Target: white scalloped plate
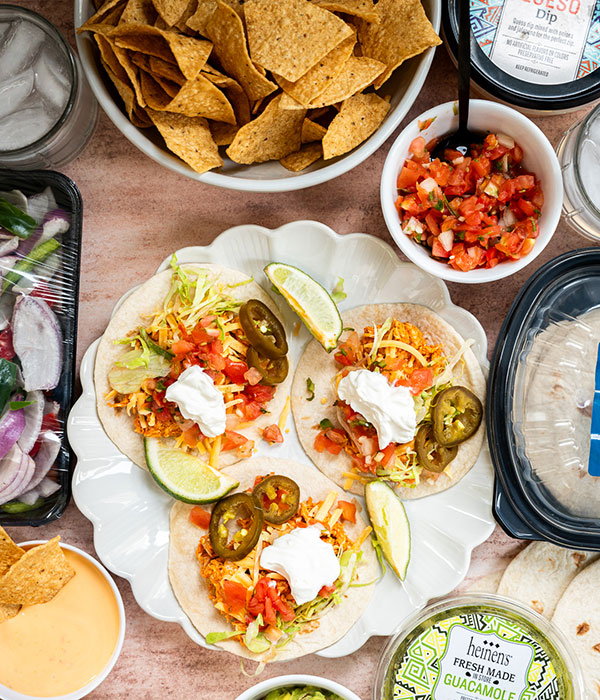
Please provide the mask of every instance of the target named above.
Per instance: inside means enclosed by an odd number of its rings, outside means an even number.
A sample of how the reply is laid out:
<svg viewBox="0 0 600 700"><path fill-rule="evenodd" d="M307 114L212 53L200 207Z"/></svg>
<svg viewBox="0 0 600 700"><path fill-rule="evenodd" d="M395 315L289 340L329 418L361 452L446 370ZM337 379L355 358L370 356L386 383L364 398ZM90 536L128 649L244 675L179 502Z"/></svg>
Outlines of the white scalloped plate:
<svg viewBox="0 0 600 700"><path fill-rule="evenodd" d="M194 642L207 646L178 604L170 588L167 571L169 529L168 514L172 501L154 482L151 477L120 453L103 431L96 413L93 371L98 340L87 351L81 364L82 395L70 413L67 426L69 440L79 460L73 478L73 497L79 509L93 522L95 550L107 569L129 580L138 605L155 618L179 623ZM378 239L364 234L338 235L325 225L312 221L298 221L273 230L254 225L237 226L224 232L209 246L184 248L177 252L178 262L214 262L245 271L268 289L263 269L269 261L289 262L303 269L329 289L343 276L348 297L340 306L342 310L368 302L415 302L429 306L452 324L463 337L474 339L473 350L487 373L487 341L482 327L470 313L452 304L444 282L397 258L391 247ZM373 635L390 635L404 617L426 604L427 600L447 594L463 580L469 565L472 549L490 535L494 526L491 512L492 466L485 446L476 465L457 485L445 492L405 504L412 530L412 558L404 585L389 570L376 585L375 593L366 612L344 638L319 654L329 657L344 656L357 650ZM283 446L258 448L260 453L311 463L298 443L291 417ZM296 362L310 336L304 326L297 335L289 334L290 350ZM293 327L297 318L276 298L289 329ZM168 266L166 259L158 269Z"/></svg>

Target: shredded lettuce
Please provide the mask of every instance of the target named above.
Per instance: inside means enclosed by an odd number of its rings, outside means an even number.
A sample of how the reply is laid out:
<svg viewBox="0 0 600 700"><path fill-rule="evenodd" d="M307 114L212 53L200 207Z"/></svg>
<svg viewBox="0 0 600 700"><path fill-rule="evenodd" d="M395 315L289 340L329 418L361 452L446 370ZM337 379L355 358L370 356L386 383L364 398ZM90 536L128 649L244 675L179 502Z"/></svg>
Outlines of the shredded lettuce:
<svg viewBox="0 0 600 700"><path fill-rule="evenodd" d="M216 632L210 633L206 635L206 642L209 644L214 644L219 642L236 636L240 636L242 632L236 631L229 632Z"/></svg>
<svg viewBox="0 0 600 700"><path fill-rule="evenodd" d="M338 277L336 284L332 291L331 296L334 302L337 304L343 301L347 298L347 294L344 291L344 278Z"/></svg>
<svg viewBox="0 0 600 700"><path fill-rule="evenodd" d="M378 351L380 345L385 335L390 329L392 325L392 318L387 318L380 328L378 329L377 325L373 322L374 336L373 345L369 355L370 358L375 358Z"/></svg>
<svg viewBox="0 0 600 700"><path fill-rule="evenodd" d="M263 620L262 615L259 614L257 618L248 625L244 638L244 645L253 653L260 654L268 651L271 647L271 643L260 631L260 627L263 626Z"/></svg>
<svg viewBox="0 0 600 700"><path fill-rule="evenodd" d="M311 378L309 376L306 380L307 393L308 391L309 395L306 399L308 401L312 401L315 397L315 385Z"/></svg>
<svg viewBox="0 0 600 700"><path fill-rule="evenodd" d="M465 353L474 343L474 339L468 339L464 341L459 349L448 362L442 373L434 380L434 386L439 386L445 384L451 384L453 377L453 371L455 367L463 357Z"/></svg>

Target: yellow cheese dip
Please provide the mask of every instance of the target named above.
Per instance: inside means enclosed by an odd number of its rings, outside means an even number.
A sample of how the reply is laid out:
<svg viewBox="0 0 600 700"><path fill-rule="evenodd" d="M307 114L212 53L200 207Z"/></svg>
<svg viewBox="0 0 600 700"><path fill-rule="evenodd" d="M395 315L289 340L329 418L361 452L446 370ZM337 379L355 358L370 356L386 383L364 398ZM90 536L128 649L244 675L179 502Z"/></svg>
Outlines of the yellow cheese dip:
<svg viewBox="0 0 600 700"><path fill-rule="evenodd" d="M17 692L36 697L49 697L71 693L85 686L100 674L108 663L117 645L120 628L120 617L118 604L111 586L99 570L89 561L76 552L63 548L65 556L77 573L49 603L24 607L17 616L0 624L0 683Z"/></svg>

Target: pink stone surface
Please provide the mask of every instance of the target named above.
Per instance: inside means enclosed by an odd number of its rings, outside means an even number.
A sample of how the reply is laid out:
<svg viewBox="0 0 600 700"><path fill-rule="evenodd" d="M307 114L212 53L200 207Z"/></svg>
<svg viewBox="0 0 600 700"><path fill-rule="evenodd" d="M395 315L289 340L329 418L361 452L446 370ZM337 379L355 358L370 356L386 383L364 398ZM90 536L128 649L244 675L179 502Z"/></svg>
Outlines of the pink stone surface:
<svg viewBox="0 0 600 700"><path fill-rule="evenodd" d="M392 243L379 205L379 178L392 138L367 161L342 177L308 190L273 195L231 192L196 183L157 165L126 140L102 112L95 135L81 156L62 170L77 183L84 200L83 252L81 271L78 362L89 344L103 332L115 301L130 287L151 275L161 260L176 247L208 244L222 231L237 224L254 223L273 228L293 220L309 218L321 221L340 233L365 232ZM209 651L195 645L178 626L152 619L137 606L127 581L117 578L127 614L127 631L123 651L110 677L88 697L96 700L178 698L201 700L232 700L256 681L241 674L239 659L226 653ZM453 301L472 312L486 329L491 350L508 308L523 283L543 263L565 251L586 246L587 242L561 224L548 247L531 265L511 278L484 285L449 285ZM315 655L267 667L260 679L291 673L309 673L324 676L346 685L364 700L371 698L375 669L386 638L373 638L350 657L328 660ZM10 527L9 532L17 541L62 536L63 540L94 554L92 526L71 502L63 518L41 529ZM425 87L399 129L426 109L456 97L456 72L443 46L439 48ZM482 575L501 569L524 545L496 529L490 539L475 550L465 585ZM72 3L67 0L26 0L21 4L37 11L57 25L74 45ZM534 119L555 145L568 127L582 116L583 112Z"/></svg>

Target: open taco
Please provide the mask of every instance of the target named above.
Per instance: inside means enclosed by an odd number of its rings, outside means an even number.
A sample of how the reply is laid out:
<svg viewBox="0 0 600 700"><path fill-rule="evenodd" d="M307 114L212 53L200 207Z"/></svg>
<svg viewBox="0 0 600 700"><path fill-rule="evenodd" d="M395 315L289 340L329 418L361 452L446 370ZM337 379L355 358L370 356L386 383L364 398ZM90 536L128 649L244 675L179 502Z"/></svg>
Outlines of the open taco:
<svg viewBox="0 0 600 700"><path fill-rule="evenodd" d="M300 359L292 387L292 409L300 442L311 459L322 472L342 487L355 493L362 493L364 483L373 478L382 478L393 484L403 499L417 498L441 491L457 483L476 462L483 440L482 418L485 383L481 369L468 343L442 318L425 306L399 303L361 306L342 314L345 330L335 352L328 354L316 340L309 343Z"/></svg>
<svg viewBox="0 0 600 700"><path fill-rule="evenodd" d="M182 608L198 630L207 640L237 655L259 661L286 660L323 649L340 639L362 615L371 597L379 571L367 525L358 512L356 503L340 500L333 483L310 466L286 460L255 458L249 462L228 468L227 473L240 482L239 490L227 499L244 498L259 508L261 521L254 532L255 512L242 501L223 499L215 504L210 515L204 508L178 503L172 507L170 521L169 575L172 588ZM255 543L245 541L251 535ZM298 490L289 484L292 479Z"/></svg>
<svg viewBox="0 0 600 700"><path fill-rule="evenodd" d="M283 442L277 423L288 398L291 379L284 329L278 319L277 307L257 283L241 272L212 264L178 264L174 260L170 269L159 273L132 292L115 312L99 344L94 371L98 415L109 437L125 455L141 467L145 467L144 437L161 438L165 444L186 449L216 467L227 466L251 455L256 442L263 436L271 442ZM244 314L246 324L259 320L265 346L280 356L275 359L266 358L250 343L239 314ZM269 333L274 328L276 339Z"/></svg>

